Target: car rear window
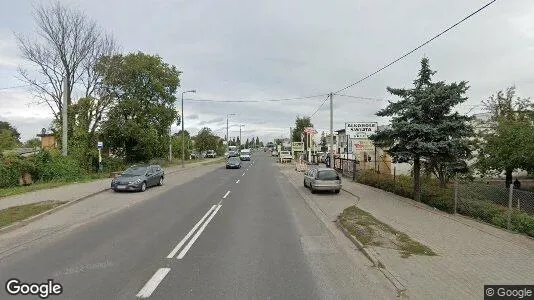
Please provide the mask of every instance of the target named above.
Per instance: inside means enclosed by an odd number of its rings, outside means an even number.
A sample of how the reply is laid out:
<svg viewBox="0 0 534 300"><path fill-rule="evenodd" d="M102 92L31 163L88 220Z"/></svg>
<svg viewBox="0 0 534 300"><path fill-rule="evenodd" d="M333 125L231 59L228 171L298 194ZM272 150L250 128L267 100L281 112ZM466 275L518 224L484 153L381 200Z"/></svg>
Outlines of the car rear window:
<svg viewBox="0 0 534 300"><path fill-rule="evenodd" d="M339 179L339 177L336 171L332 170L324 170L318 172L318 179L321 180L335 180Z"/></svg>

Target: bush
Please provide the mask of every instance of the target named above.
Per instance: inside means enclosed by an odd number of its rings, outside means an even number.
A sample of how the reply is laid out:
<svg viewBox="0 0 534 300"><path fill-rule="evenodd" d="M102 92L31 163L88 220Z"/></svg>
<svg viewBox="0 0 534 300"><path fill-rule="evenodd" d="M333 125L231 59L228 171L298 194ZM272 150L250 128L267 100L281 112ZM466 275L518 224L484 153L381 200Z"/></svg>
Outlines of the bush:
<svg viewBox="0 0 534 300"><path fill-rule="evenodd" d="M68 181L75 181L86 177L87 173L77 160L68 156L62 156L58 151L42 151L32 158L36 163L38 179L42 181L51 181L55 180Z"/></svg>
<svg viewBox="0 0 534 300"><path fill-rule="evenodd" d="M481 221L495 225L502 228L507 228L507 208L489 201L491 199L489 194L481 193L478 192L468 198L458 202L457 213L474 218ZM398 176L394 182L392 175L378 175L372 170L363 171L358 174L357 182L382 189L404 197L413 199L413 179L408 176ZM450 213L454 213L454 190L451 188L441 188L438 181L434 179L422 179L422 188L421 201L428 205ZM527 214L527 213L514 210L511 216L511 229L518 232L534 237L534 216Z"/></svg>
<svg viewBox="0 0 534 300"><path fill-rule="evenodd" d="M511 220L511 229L521 233L524 233L532 237L534 237L534 216L528 214L524 212L521 212L516 210L512 213Z"/></svg>
<svg viewBox="0 0 534 300"><path fill-rule="evenodd" d="M113 172L122 171L124 170L126 165L125 164L123 160L119 158L109 157L103 157L102 160L103 171L106 172Z"/></svg>
<svg viewBox="0 0 534 300"><path fill-rule="evenodd" d="M367 170L362 172L357 176L357 181L364 184L379 188L386 191L408 198L413 198L413 182L411 178L407 176L398 176L395 180L392 175L386 174L378 174L373 170ZM441 188L436 180L422 180L421 197L421 201L426 204L441 210L449 212L453 212L454 208L454 204L451 190Z"/></svg>
<svg viewBox="0 0 534 300"><path fill-rule="evenodd" d="M19 185L19 178L26 173L31 174L33 179L35 180L37 176L37 169L34 163L27 159L21 157L17 155L7 155L0 159L0 188L11 187Z"/></svg>

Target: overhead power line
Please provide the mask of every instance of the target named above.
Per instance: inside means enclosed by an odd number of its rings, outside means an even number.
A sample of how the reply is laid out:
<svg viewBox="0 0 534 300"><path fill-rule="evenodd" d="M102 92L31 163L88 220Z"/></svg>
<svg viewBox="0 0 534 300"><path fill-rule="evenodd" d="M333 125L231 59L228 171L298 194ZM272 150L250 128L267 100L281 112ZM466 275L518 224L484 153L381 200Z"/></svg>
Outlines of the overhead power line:
<svg viewBox="0 0 534 300"><path fill-rule="evenodd" d="M26 87L30 86L29 84L25 84L25 85L12 86L8 87L0 87L0 90L5 90L14 89Z"/></svg>
<svg viewBox="0 0 534 300"><path fill-rule="evenodd" d="M288 98L272 99L247 100L227 100L205 99L195 99L189 98L183 100L189 101L198 102L208 102L229 103L249 103L270 102L274 102L291 101L307 99L322 97L328 94L318 94L320 95L315 95L299 97Z"/></svg>
<svg viewBox="0 0 534 300"><path fill-rule="evenodd" d="M314 111L309 117L312 118L324 105L329 98L329 95L327 95L327 96L320 105L320 106L317 107Z"/></svg>
<svg viewBox="0 0 534 300"><path fill-rule="evenodd" d="M492 4L498 0L492 0L477 10L468 15L456 23L439 33L435 35L431 38L425 42L396 59L384 66L373 72L369 74L357 81L335 92L336 93L343 91L352 87L364 81L396 63L401 60L423 47L444 34L457 26L488 7Z"/></svg>
<svg viewBox="0 0 534 300"><path fill-rule="evenodd" d="M335 94L336 96L347 97L351 98L364 100L379 101L390 101L387 99L375 98L365 97L349 95L341 94Z"/></svg>

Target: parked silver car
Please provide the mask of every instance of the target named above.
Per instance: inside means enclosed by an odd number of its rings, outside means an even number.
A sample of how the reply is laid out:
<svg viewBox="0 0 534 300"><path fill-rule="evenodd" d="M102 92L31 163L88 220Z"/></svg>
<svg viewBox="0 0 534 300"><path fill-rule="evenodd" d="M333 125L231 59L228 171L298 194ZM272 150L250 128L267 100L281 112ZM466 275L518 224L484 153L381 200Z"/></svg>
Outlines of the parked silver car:
<svg viewBox="0 0 534 300"><path fill-rule="evenodd" d="M304 175L304 186L310 188L312 193L314 193L317 191L334 191L335 193L339 193L342 187L341 178L338 173L334 169L330 168L311 168L306 171Z"/></svg>

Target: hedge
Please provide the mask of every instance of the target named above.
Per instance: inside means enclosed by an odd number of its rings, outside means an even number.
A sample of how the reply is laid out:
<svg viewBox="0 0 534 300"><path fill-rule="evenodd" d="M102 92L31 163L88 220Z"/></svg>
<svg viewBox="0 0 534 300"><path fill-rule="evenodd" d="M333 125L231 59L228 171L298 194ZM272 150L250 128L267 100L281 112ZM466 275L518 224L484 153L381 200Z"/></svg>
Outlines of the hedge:
<svg viewBox="0 0 534 300"><path fill-rule="evenodd" d="M480 199L480 195L467 198L463 197L457 204L457 213L507 229L507 208L496 204L486 199ZM372 170L367 170L359 173L357 177L357 182L378 188L408 198L413 199L413 178L403 175L397 176L394 181L393 175L385 174L378 174ZM445 188L440 187L439 182L434 179L429 179L422 177L421 202L440 210L450 213L454 213L454 189L449 187ZM534 216L514 209L511 215L511 230L534 237Z"/></svg>
<svg viewBox="0 0 534 300"><path fill-rule="evenodd" d="M43 182L56 180L69 181L75 181L86 177L87 173L78 163L75 159L68 157L61 156L58 152L54 151L50 152L41 150L38 154L28 158L17 156L7 156L0 159L0 188L19 186L19 179L23 174L27 173L31 174L33 181L43 181Z"/></svg>

